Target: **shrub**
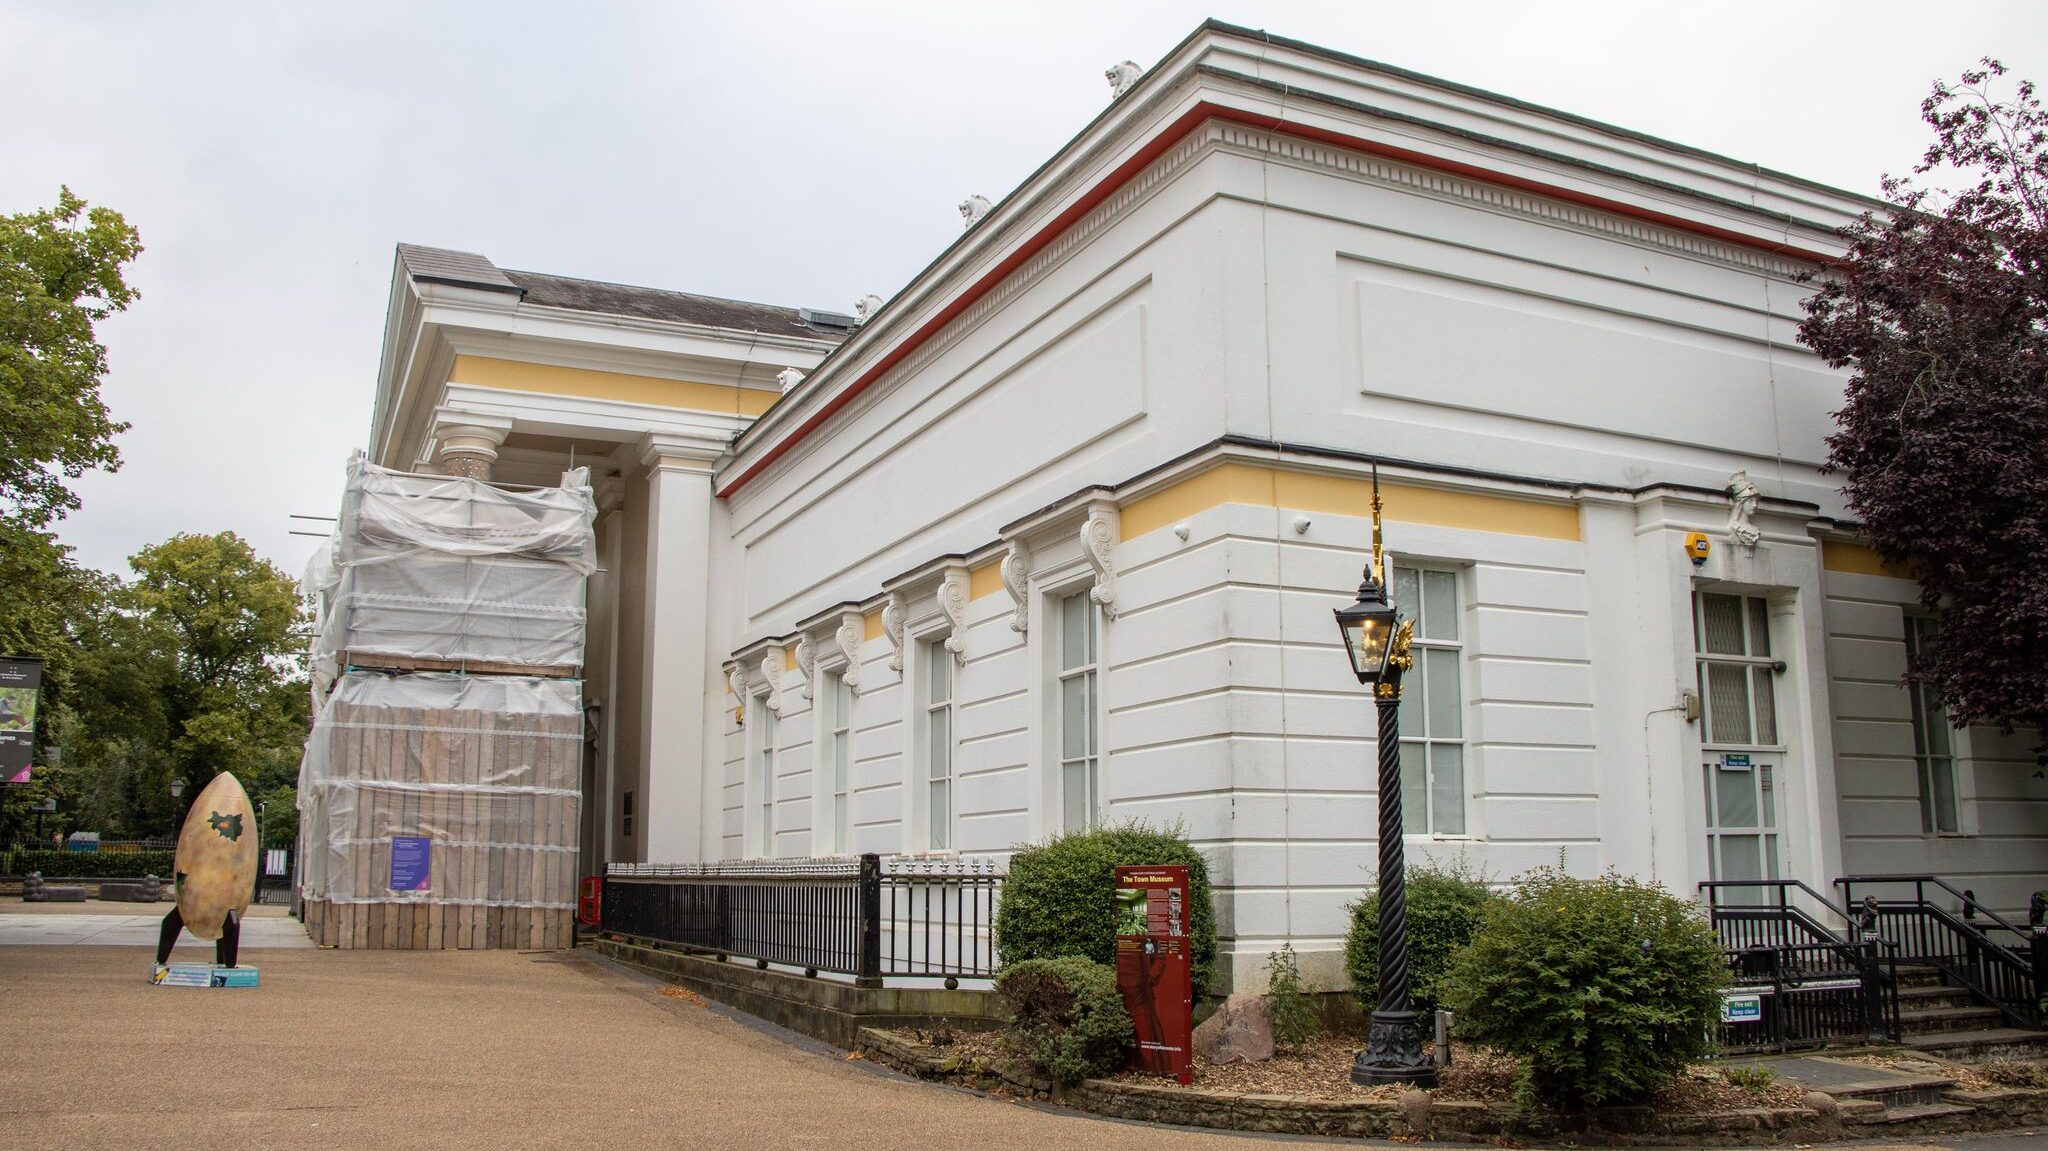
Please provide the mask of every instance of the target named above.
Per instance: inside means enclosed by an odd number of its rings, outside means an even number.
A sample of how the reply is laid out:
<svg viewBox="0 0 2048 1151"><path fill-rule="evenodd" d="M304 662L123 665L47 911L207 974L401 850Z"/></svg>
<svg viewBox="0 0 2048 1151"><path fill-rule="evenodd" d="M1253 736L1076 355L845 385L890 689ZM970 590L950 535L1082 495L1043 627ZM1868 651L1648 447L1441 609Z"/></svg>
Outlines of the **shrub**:
<svg viewBox="0 0 2048 1151"><path fill-rule="evenodd" d="M1440 983L1456 955L1468 944L1486 906L1502 898L1461 860L1448 867L1411 868L1406 873L1406 912L1408 929L1410 994L1416 1010L1427 1015L1440 1007ZM1352 922L1346 945L1345 961L1354 996L1368 1013L1379 1005L1379 894L1376 888L1351 906Z"/></svg>
<svg viewBox="0 0 2048 1151"><path fill-rule="evenodd" d="M1778 1073L1772 1068L1761 1064L1729 1065L1719 1072L1726 1083L1756 1093L1766 1091L1775 1081Z"/></svg>
<svg viewBox="0 0 2048 1151"><path fill-rule="evenodd" d="M1119 865L1187 866L1190 878L1190 932L1192 944L1194 995L1199 1002L1209 982L1216 954L1216 929L1205 860L1188 842L1179 824L1161 831L1137 821L1058 835L1041 844L1022 848L1011 859L996 914L995 937L1005 965L1026 960L1078 956L1113 965L1117 916L1113 868Z"/></svg>
<svg viewBox="0 0 2048 1151"><path fill-rule="evenodd" d="M170 851L112 852L79 852L23 849L0 855L0 873L20 878L36 871L49 879L70 878L138 878L152 873L168 883L173 879L174 853Z"/></svg>
<svg viewBox="0 0 2048 1151"><path fill-rule="evenodd" d="M1268 987L1265 995L1276 1043L1286 1049L1297 1050L1319 1035L1323 1029L1315 988L1304 982L1300 976L1297 957L1290 944L1285 944L1280 951L1269 953L1267 966Z"/></svg>
<svg viewBox="0 0 2048 1151"><path fill-rule="evenodd" d="M1691 1062L1708 1054L1728 972L1716 934L1692 906L1658 887L1611 874L1586 881L1546 868L1521 878L1513 898L1492 901L1468 947L1458 956L1442 985L1445 1001L1457 1011L1460 1034L1525 1059L1518 1095L1524 1101L1569 1108L1631 1101L1669 1082Z"/></svg>
<svg viewBox="0 0 2048 1151"><path fill-rule="evenodd" d="M1066 1084L1111 1073L1123 1065L1126 1050L1135 1040L1134 1029L1121 998L1113 968L1081 957L1027 960L1005 966L995 988L1011 1020L1013 1045L1057 1083Z"/></svg>

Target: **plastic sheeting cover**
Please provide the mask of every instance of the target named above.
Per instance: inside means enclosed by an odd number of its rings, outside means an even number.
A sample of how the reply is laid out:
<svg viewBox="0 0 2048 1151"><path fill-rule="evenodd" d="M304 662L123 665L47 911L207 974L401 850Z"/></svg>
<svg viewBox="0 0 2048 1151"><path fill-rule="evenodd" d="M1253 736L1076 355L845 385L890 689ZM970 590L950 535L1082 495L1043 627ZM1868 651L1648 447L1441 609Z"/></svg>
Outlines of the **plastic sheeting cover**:
<svg viewBox="0 0 2048 1151"><path fill-rule="evenodd" d="M595 504L584 467L565 473L563 486L511 491L477 480L396 472L372 465L360 453L351 460L337 534L337 563L343 565L367 558L421 551L467 556L522 555L547 558L569 564L585 575L595 570Z"/></svg>
<svg viewBox="0 0 2048 1151"><path fill-rule="evenodd" d="M305 899L348 903L414 903L566 908L574 902L580 832L583 725L580 681L516 677L480 677L427 673L396 676L359 672L342 676L318 716L301 765L299 792ZM431 842L426 890L392 890L391 847L396 837L425 837Z"/></svg>

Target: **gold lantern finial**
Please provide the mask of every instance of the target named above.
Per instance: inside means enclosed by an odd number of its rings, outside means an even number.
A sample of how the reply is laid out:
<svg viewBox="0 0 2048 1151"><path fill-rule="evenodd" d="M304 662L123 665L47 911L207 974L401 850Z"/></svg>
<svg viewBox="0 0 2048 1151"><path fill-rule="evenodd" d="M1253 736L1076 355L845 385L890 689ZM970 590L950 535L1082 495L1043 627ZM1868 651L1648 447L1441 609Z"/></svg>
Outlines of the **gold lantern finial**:
<svg viewBox="0 0 2048 1151"><path fill-rule="evenodd" d="M1375 461L1372 468L1372 572L1374 581L1384 588L1387 584L1383 563L1381 514L1383 505L1377 481L1377 465Z"/></svg>

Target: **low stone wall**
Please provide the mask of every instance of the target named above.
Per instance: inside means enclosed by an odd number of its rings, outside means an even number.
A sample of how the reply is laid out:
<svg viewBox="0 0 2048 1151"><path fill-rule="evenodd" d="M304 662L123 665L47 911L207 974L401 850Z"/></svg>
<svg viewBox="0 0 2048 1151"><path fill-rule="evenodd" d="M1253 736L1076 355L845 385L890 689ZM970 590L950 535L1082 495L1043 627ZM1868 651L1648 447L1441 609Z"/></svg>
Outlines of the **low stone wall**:
<svg viewBox="0 0 2048 1151"><path fill-rule="evenodd" d="M862 1028L930 1028L942 1023L969 1028L994 1026L999 1020L995 996L988 991L902 988L859 988L850 983L755 967L751 961L720 961L716 956L664 948L648 941L600 935L591 945L601 954L632 967L688 987L712 999L822 1041L851 1051Z"/></svg>
<svg viewBox="0 0 2048 1151"><path fill-rule="evenodd" d="M1804 1144L1845 1139L1845 1128L1833 1098L1814 1093L1807 1107L1742 1109L1700 1114L1670 1114L1643 1107L1604 1108L1575 1118L1532 1114L1512 1106L1463 1101L1434 1101L1426 1092L1409 1092L1397 1100L1332 1100L1280 1095L1242 1095L1140 1082L1091 1080L1063 1089L1014 1069L988 1070L969 1066L905 1033L867 1027L859 1032L857 1050L870 1059L913 1076L1050 1101L1110 1117L1175 1125L1302 1136L1483 1141L1499 1140L1649 1147ZM1950 1117L1923 1131L1910 1122L1886 1124L1881 1131L1888 1138L1969 1130L1992 1130L2048 1123L2048 1090L2013 1090L1946 1093L1944 1099L1978 1108L1970 1117ZM1852 1127L1847 1135L1867 1137L1879 1131Z"/></svg>

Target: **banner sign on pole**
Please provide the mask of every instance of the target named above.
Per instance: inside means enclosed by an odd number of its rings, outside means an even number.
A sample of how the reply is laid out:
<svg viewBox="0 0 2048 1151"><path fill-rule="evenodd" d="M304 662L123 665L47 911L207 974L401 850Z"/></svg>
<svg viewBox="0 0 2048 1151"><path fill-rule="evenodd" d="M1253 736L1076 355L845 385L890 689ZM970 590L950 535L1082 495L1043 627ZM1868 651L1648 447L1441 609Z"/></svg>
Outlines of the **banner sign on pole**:
<svg viewBox="0 0 2048 1151"><path fill-rule="evenodd" d="M1190 885L1186 867L1118 866L1114 872L1118 910L1116 969L1120 992L1135 1026L1137 1042L1132 1064L1139 1069L1174 1077L1183 1085L1193 1083L1192 1046L1193 1014Z"/></svg>
<svg viewBox="0 0 2048 1151"><path fill-rule="evenodd" d="M36 719L43 660L33 657L0 657L0 778L9 783L25 784L30 783Z"/></svg>
<svg viewBox="0 0 2048 1151"><path fill-rule="evenodd" d="M392 840L390 876L390 891L424 891L429 889L431 850L431 837L395 836Z"/></svg>

